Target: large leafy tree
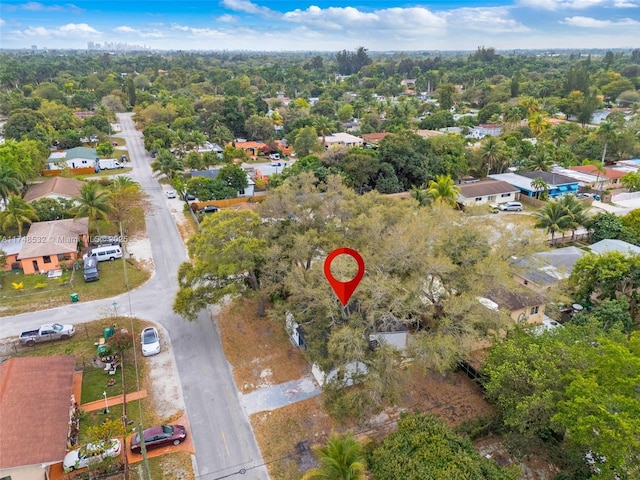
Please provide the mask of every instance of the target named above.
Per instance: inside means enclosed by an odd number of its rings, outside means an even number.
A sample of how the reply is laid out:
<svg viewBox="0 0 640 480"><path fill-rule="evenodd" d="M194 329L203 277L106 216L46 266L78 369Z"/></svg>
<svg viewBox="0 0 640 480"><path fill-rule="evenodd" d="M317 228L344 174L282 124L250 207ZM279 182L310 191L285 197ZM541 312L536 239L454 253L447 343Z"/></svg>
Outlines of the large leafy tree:
<svg viewBox="0 0 640 480"><path fill-rule="evenodd" d="M194 320L200 310L221 300L224 296L241 292L247 287L254 291L259 291L261 287L261 274L267 247L266 241L259 236L260 217L249 210L236 211L224 210L215 215L210 215L203 221L201 230L189 241L189 251L192 261L182 264L178 273L179 290L174 303L174 311L189 320Z"/></svg>
<svg viewBox="0 0 640 480"><path fill-rule="evenodd" d="M573 371L556 414L552 418L552 422L565 429L567 449L577 457L590 453L595 462L591 470L602 479L636 478L640 471L640 403L637 393L637 386L640 379L640 337L635 333L630 342L600 339L598 343L591 347L592 352L586 367Z"/></svg>
<svg viewBox="0 0 640 480"><path fill-rule="evenodd" d="M305 473L302 480L364 480L366 471L362 446L351 434L341 436L336 435L329 438L326 446L320 447L315 449L317 455L321 466L312 469Z"/></svg>
<svg viewBox="0 0 640 480"><path fill-rule="evenodd" d="M379 151L379 155L380 161L392 165L398 180L404 190L408 190L412 185L420 185L425 184L429 178L427 168L427 156L429 152L428 142L416 134L409 132L397 133L399 134L388 135L380 142Z"/></svg>
<svg viewBox="0 0 640 480"><path fill-rule="evenodd" d="M638 308L638 290L640 286L640 255L627 255L619 252L613 251L597 255L592 254L584 256L577 261L569 278L570 284L576 288L575 294L578 301L598 304L606 300L612 300L624 297L628 298L632 317L637 323L640 312Z"/></svg>
<svg viewBox="0 0 640 480"><path fill-rule="evenodd" d="M500 466L492 459L482 458L475 450L469 439L455 435L444 422L429 414L405 415L398 423L398 430L386 436L382 442L373 450L368 459L371 473L376 480L455 480L459 479L480 480L488 479L503 480L514 480L519 478L520 472L518 467L505 468Z"/></svg>
<svg viewBox="0 0 640 480"><path fill-rule="evenodd" d="M496 404L504 426L509 431L528 441L561 439L560 446L566 466L576 474L588 476L589 458L595 458L603 478L612 479L621 474L626 478L634 478L635 473L627 477L626 473L637 472L640 461L637 455L640 429L638 423L640 402L634 388L640 377L640 352L637 334L628 339L614 328L606 334L596 322L587 322L583 325L568 324L553 331L534 335L520 330L504 342L493 347L484 368L488 381L486 385L488 398Z"/></svg>

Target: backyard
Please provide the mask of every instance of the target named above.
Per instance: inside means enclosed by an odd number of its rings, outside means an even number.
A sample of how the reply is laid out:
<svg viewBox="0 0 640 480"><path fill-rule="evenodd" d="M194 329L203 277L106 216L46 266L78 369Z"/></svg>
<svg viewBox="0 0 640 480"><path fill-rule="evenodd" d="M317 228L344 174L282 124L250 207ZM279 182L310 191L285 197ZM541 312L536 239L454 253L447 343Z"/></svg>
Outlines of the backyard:
<svg viewBox="0 0 640 480"><path fill-rule="evenodd" d="M443 376L433 373L425 373L410 366L402 373L404 389L396 406L388 407L378 414L367 419L358 426L349 418L342 424L326 410L326 393L274 410L252 414L250 420L264 459L272 478L280 480L299 479L303 471L314 465L314 457L310 449L314 445L323 444L332 432L353 431L358 437L376 439L393 429L400 413L410 411L431 412L444 419L452 427L484 417L492 416L492 408L484 399L481 389L462 373L453 373ZM257 304L255 299L238 298L219 314L219 323L224 351L232 367L238 390L244 394L260 388L303 377L311 371L302 351L292 345L284 329L284 319L279 323L267 317L256 317ZM350 387L352 397L366 397L368 393L359 387Z"/></svg>

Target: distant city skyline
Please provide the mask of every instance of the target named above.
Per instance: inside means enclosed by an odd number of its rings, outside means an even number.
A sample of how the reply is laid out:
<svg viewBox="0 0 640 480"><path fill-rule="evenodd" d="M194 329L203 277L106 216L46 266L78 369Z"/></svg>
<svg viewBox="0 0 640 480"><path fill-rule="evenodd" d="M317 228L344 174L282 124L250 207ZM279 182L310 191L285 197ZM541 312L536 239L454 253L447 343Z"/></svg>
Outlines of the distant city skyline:
<svg viewBox="0 0 640 480"><path fill-rule="evenodd" d="M66 3L51 1L31 2L3 0L0 12L0 49L29 49L36 45L39 49L88 49L90 44L130 46L158 50L335 51L363 46L372 51L413 50L475 50L478 46L492 47L500 50L541 49L640 48L640 0L439 0L416 4L393 0L372 0L360 4L346 0L272 1L228 0L163 0L147 1L95 0Z"/></svg>

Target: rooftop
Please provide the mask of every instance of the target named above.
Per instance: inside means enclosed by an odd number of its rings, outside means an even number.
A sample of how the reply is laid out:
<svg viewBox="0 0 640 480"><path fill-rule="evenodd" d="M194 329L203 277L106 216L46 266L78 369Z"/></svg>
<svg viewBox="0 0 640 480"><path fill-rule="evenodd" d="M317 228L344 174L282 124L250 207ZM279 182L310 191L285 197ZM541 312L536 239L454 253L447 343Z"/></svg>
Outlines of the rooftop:
<svg viewBox="0 0 640 480"><path fill-rule="evenodd" d="M33 223L30 227L23 246L18 256L19 260L44 256L71 253L77 252L78 247L78 237L84 234L88 234L88 218L81 218L79 219L68 219Z"/></svg>
<svg viewBox="0 0 640 480"><path fill-rule="evenodd" d="M30 186L24 197L25 201L30 202L47 196L51 194L68 197L79 197L83 182L75 179L62 177L58 176Z"/></svg>
<svg viewBox="0 0 640 480"><path fill-rule="evenodd" d="M73 376L75 361L73 356L47 356L36 357L12 358L0 364L0 452L0 468L6 468L38 464L49 464L59 462L65 457L70 416Z"/></svg>

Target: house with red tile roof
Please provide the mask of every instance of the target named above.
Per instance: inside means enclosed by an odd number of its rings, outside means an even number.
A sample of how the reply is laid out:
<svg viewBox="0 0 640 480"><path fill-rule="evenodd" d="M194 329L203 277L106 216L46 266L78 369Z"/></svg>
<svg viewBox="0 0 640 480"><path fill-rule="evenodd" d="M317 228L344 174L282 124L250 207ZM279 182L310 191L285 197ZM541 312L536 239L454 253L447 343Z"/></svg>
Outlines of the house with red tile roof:
<svg viewBox="0 0 640 480"><path fill-rule="evenodd" d="M607 167L604 168L605 172L603 173L598 171L598 168L594 165L582 165L580 166L569 167L569 170L589 174L595 178L591 187L601 189L613 189L622 188L623 186L620 179L628 172Z"/></svg>
<svg viewBox="0 0 640 480"><path fill-rule="evenodd" d="M78 399L74 398L72 390L75 359L71 356L38 356L36 357L15 357L0 363L0 445L0 478L10 478L14 480L30 480L48 478L51 465L62 462L70 441L74 436L74 417Z"/></svg>
<svg viewBox="0 0 640 480"><path fill-rule="evenodd" d="M235 147L241 149L246 152L248 156L255 157L264 153L268 147L265 143L261 142L251 141L245 142L235 142Z"/></svg>
<svg viewBox="0 0 640 480"><path fill-rule="evenodd" d="M365 145L373 146L377 146L381 140L391 133L389 132L376 132L372 133L361 134L360 136L364 142Z"/></svg>

